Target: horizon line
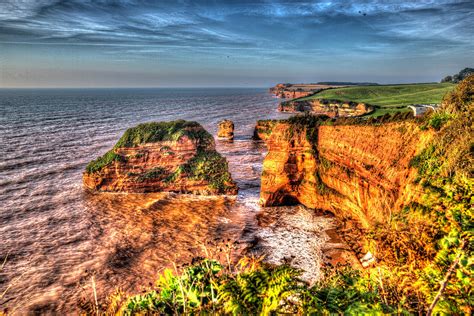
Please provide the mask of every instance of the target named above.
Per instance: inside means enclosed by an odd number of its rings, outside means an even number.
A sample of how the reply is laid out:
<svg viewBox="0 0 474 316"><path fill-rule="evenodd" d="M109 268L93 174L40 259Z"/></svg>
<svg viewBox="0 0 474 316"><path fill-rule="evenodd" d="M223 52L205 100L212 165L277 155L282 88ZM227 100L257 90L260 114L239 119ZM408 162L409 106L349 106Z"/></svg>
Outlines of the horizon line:
<svg viewBox="0 0 474 316"><path fill-rule="evenodd" d="M271 86L105 86L91 87L85 86L47 87L37 87L33 86L29 87L0 87L0 90L20 90L35 89L39 90L66 89L215 89L246 88L250 89L261 88L268 88L272 87L277 84L287 83L295 85L304 84L319 84L318 82L314 83L310 82L294 82L296 83L288 82L278 82ZM357 82L362 84L367 83L373 83L377 85L399 85L422 84L429 84L442 83L437 81L418 82L400 83L388 83L366 82L361 82L353 81L355 87ZM325 81L328 82L332 82L336 83L339 81Z"/></svg>

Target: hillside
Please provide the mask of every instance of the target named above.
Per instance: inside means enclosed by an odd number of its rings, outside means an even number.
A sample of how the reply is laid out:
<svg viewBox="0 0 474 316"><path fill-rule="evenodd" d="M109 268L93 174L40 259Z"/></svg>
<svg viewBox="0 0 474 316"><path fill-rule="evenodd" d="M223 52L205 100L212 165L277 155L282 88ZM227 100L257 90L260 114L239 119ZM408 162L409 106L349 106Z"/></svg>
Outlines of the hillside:
<svg viewBox="0 0 474 316"><path fill-rule="evenodd" d="M389 85L365 86L345 87L325 90L310 96L294 100L299 101L318 99L323 99L359 102L377 106L381 108L378 112L386 112L384 109L408 106L414 104L439 104L446 93L453 90L455 85L448 83L431 83L427 84L411 84Z"/></svg>

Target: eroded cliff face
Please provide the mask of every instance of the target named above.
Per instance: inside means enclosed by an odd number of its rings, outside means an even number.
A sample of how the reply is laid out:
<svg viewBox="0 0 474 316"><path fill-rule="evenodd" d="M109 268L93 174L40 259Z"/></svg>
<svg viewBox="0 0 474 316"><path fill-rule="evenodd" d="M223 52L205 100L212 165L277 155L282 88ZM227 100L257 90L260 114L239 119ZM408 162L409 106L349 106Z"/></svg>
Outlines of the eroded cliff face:
<svg viewBox="0 0 474 316"><path fill-rule="evenodd" d="M314 100L289 101L280 103L278 111L295 113L300 112L310 112L314 114L324 114L333 117L349 117L360 116L371 112L375 109L366 103L346 102L335 100L314 99Z"/></svg>
<svg viewBox="0 0 474 316"><path fill-rule="evenodd" d="M329 125L329 121L317 123L293 123L286 121L264 121L257 133L267 143L268 153L263 162L263 168L260 199L263 206L273 206L299 202L308 207L331 211L337 216L356 218L365 228L386 219L409 203L418 199L421 190L414 182L417 172L410 165L411 159L423 149L433 136L432 131L422 131L414 120L365 125L358 124L350 125Z"/></svg>
<svg viewBox="0 0 474 316"><path fill-rule="evenodd" d="M219 154L215 149L214 139L198 123L182 121L150 123L140 125L127 131L111 151L89 164L83 175L83 182L86 188L96 191L135 192L175 192L201 194L237 194L237 188L228 171L226 159Z"/></svg>

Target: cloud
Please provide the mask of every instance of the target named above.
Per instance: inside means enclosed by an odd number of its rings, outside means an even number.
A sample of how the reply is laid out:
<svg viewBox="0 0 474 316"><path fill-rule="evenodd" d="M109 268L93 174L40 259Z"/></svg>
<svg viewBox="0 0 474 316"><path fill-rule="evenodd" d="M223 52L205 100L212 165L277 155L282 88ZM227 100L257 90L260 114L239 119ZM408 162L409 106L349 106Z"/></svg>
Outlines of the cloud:
<svg viewBox="0 0 474 316"><path fill-rule="evenodd" d="M257 47L273 46L298 47L301 42L315 33L315 29L324 23L337 28L338 24L350 23L359 29L367 32L367 38L371 37L370 31L381 38L386 37L388 41L393 37L411 40L434 38L468 42L472 40L473 14L474 6L472 2L449 1L444 0L430 1L360 1L356 3L344 1L303 1L299 2L271 1L216 2L202 1L142 1L72 0L68 1L50 0L4 0L0 5L0 42L26 41L31 42L111 44L136 43L162 45L194 45L202 47L226 46ZM274 37L274 31L279 32L277 42ZM471 32L461 31L469 27Z"/></svg>
<svg viewBox="0 0 474 316"><path fill-rule="evenodd" d="M351 61L349 66L362 68L364 62L381 62L389 59L398 60L428 57L451 60L451 64L459 63L459 58L470 61L474 44L474 2L452 0L414 1L370 0L352 1L332 0L310 1L275 1L255 0L223 1L159 0L0 0L0 57L11 64L21 64L20 55L42 59L49 54L62 59L67 66L72 53L79 60L90 60L98 64L115 61L134 66L139 65L145 69L152 69L158 59L170 69L174 67L184 73L190 64L204 68L215 69L216 65L243 69L269 69L282 72L309 73L318 69L328 69Z"/></svg>
<svg viewBox="0 0 474 316"><path fill-rule="evenodd" d="M29 0L5 0L0 3L0 20L15 20L27 18L35 15L42 9L46 7L52 6L60 1L56 0L39 0L35 1Z"/></svg>

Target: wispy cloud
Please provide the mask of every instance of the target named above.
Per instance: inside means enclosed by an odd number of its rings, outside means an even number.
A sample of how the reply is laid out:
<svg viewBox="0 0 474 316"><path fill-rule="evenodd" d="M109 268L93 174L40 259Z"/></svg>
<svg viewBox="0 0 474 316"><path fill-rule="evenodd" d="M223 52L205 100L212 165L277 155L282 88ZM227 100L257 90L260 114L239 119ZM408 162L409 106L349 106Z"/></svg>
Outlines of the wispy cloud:
<svg viewBox="0 0 474 316"><path fill-rule="evenodd" d="M177 1L115 0L0 0L0 45L7 48L16 45L29 45L23 52L35 47L51 47L52 55L56 47L73 47L77 52L89 50L97 54L98 61L103 56L114 56L116 61L128 62L138 60L144 63L147 58L158 57L162 60L172 61L178 68L181 61L189 63L193 61L199 65L203 59L210 65L213 57L218 62L225 61L260 67L266 62L273 67L309 64L316 66L329 58L337 60L376 58L395 58L429 56L448 58L453 52L458 56L466 55L474 49L474 1L442 0L395 1L377 0L345 1L341 0L297 1L244 0L236 1L201 1L181 0Z"/></svg>

